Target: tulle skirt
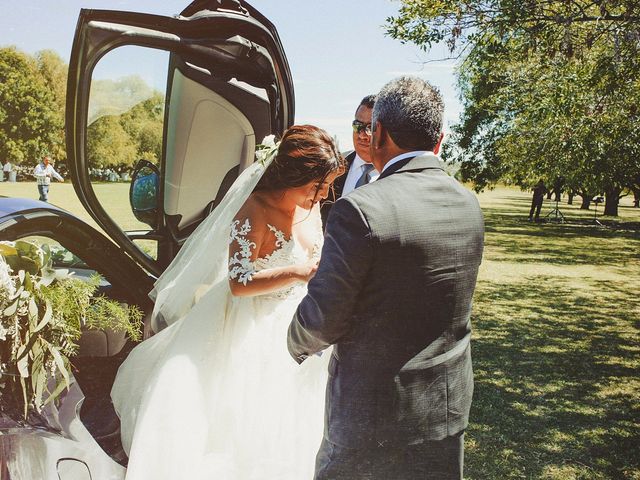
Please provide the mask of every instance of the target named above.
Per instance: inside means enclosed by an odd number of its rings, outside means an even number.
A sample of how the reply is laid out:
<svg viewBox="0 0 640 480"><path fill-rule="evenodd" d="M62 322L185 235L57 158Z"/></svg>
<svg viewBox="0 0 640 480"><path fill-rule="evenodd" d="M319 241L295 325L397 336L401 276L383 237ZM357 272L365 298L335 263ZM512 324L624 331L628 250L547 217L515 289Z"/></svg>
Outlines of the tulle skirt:
<svg viewBox="0 0 640 480"><path fill-rule="evenodd" d="M316 454L322 439L327 368L330 352L326 351L322 356L312 356L300 366L289 356L286 345L287 328L305 289L301 286L287 293L286 298L268 297L233 297L219 289L208 292L185 317L135 348L119 370L112 392L113 403L121 419L122 442L129 456L127 480L149 479L292 480L312 479Z"/></svg>

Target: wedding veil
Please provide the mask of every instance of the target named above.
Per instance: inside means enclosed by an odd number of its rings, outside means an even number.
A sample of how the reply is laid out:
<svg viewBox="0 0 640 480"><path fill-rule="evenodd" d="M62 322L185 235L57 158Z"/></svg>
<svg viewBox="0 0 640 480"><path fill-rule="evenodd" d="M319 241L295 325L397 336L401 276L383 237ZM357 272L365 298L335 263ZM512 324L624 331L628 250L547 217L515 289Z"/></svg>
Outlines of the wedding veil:
<svg viewBox="0 0 640 480"><path fill-rule="evenodd" d="M263 155L256 152L259 160L243 171L227 192L222 201L196 229L185 243L170 265L158 279L149 295L155 302L151 320L151 327L155 333L181 319L205 293L214 287L228 288L228 250L230 226L236 214L252 192L277 150L277 145L271 145Z"/></svg>

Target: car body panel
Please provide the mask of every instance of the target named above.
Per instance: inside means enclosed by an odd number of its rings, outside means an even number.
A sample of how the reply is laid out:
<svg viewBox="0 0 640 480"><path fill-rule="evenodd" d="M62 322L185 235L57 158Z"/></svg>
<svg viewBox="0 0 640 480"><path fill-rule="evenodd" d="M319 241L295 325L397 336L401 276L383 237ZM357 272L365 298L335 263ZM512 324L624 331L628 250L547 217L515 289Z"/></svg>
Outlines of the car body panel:
<svg viewBox="0 0 640 480"><path fill-rule="evenodd" d="M104 452L80 420L79 414L84 395L74 380L68 392L64 393L57 408L51 404L45 408L43 415L49 420L50 428L25 427L0 417L0 479L5 480L89 480L98 478L106 480L123 480L127 469L116 462Z"/></svg>

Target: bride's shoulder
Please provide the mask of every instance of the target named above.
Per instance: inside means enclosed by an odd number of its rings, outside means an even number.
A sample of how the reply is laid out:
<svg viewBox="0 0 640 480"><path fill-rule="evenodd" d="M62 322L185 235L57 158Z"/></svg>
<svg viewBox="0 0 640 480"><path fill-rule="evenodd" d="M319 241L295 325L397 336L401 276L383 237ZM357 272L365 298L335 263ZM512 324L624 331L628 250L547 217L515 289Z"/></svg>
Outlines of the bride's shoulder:
<svg viewBox="0 0 640 480"><path fill-rule="evenodd" d="M265 206L264 202L257 193L252 193L247 199L236 215L234 221L242 224L249 223L251 230L254 234L268 231L268 225L271 219L270 209Z"/></svg>

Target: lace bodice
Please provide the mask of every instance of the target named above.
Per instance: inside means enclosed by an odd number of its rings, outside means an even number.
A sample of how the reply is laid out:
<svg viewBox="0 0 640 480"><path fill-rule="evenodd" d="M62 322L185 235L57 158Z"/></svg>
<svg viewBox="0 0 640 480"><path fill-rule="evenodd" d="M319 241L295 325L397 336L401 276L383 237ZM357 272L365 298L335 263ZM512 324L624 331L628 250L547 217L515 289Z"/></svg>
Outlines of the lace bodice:
<svg viewBox="0 0 640 480"><path fill-rule="evenodd" d="M248 218L241 225L239 220L235 220L231 225L229 243L237 242L240 248L234 255L229 258L229 278L245 285L251 280L253 274L266 269L304 263L313 258L319 259L322 246L323 238L321 227L318 228L317 234L311 253L297 243L293 237L287 239L282 231L267 223L268 228L276 236L275 248L271 253L251 261L252 251L256 248L256 244L250 241L247 236L251 231L251 225ZM271 297L283 298L289 296L298 285L294 285L267 295Z"/></svg>

